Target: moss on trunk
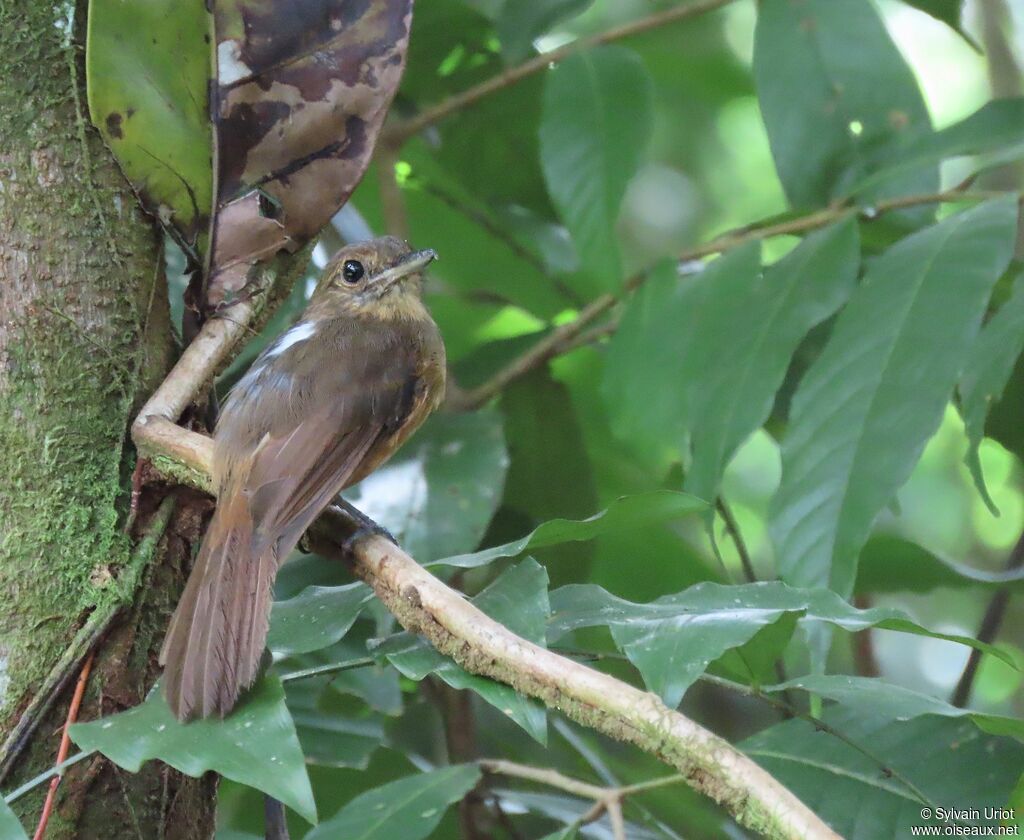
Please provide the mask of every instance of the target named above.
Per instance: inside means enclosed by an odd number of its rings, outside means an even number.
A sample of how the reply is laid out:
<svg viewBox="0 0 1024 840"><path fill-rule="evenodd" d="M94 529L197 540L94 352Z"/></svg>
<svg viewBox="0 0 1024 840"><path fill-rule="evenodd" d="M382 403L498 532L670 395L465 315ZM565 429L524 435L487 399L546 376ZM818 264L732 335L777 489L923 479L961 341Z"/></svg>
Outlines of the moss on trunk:
<svg viewBox="0 0 1024 840"><path fill-rule="evenodd" d="M0 628L0 738L5 737L90 610L116 596L118 573L129 557L133 540L123 532L134 460L126 435L134 404L165 368L172 348L158 235L136 202L85 113L81 40L85 8L56 3L9 0L0 4L0 276ZM78 765L66 782L49 837L203 837L211 831L213 787L186 781L158 766L130 778L99 760ZM181 578L177 571L198 529L193 504L185 503L141 602L103 644L82 715L88 716L136 701L154 677L153 653ZM52 762L57 742L52 733L64 710L56 709L16 769L22 779ZM155 831L156 823L168 822L168 794L191 815L173 831ZM38 814L39 797L27 797L18 803L23 814Z"/></svg>

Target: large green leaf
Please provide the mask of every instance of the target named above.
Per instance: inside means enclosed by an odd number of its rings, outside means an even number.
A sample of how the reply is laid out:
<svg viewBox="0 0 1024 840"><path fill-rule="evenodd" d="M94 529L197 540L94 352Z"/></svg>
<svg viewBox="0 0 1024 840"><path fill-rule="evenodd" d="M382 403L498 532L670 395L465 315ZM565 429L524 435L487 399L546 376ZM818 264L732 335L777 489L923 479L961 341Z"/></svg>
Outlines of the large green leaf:
<svg viewBox="0 0 1024 840"><path fill-rule="evenodd" d="M934 164L951 157L1000 152L1015 148L1024 156L1024 97L1011 97L992 100L964 119L921 140L899 154L881 170L866 178L855 187L854 192L867 192L890 179L927 164Z"/></svg>
<svg viewBox="0 0 1024 840"><path fill-rule="evenodd" d="M771 692L799 689L836 701L842 706L885 721L906 721L925 715L970 719L983 730L993 735L1010 735L1024 740L1024 720L1000 715L987 714L956 707L939 699L879 679L846 675L810 674L764 689Z"/></svg>
<svg viewBox="0 0 1024 840"><path fill-rule="evenodd" d="M1024 347L1024 271L1018 268L1012 294L983 328L969 354L958 387L960 398L960 412L963 417L969 445L965 460L977 487L987 505L994 513L998 513L986 487L979 455L979 448L984 437L986 419L990 406L999 400L1013 371L1014 366Z"/></svg>
<svg viewBox="0 0 1024 840"><path fill-rule="evenodd" d="M730 276L713 285L701 302L705 308L696 313L698 328L689 356L682 360L681 382L693 391L697 405L690 429L692 460L686 475L685 490L712 501L718 494L722 473L739 446L767 420L796 348L807 332L833 314L845 301L854 286L859 265L859 244L855 222L849 219L810 237L751 284L749 278Z"/></svg>
<svg viewBox="0 0 1024 840"><path fill-rule="evenodd" d="M335 587L310 586L298 595L285 601L276 601L273 606L267 645L277 657L308 652L328 647L344 637L363 609L373 598L373 591L363 583L354 583L343 586Z"/></svg>
<svg viewBox="0 0 1024 840"><path fill-rule="evenodd" d="M929 716L906 722L889 722L873 714L862 715L853 710L835 708L824 714L824 720L856 745L845 743L803 720L788 720L748 739L739 745L847 840L869 840L910 836L911 825L943 825L936 819L922 819L922 807L967 809L1004 806L1024 761L1024 748L1013 740L986 735L968 721ZM909 790L903 779L909 780L915 790ZM892 771L885 772L879 762Z"/></svg>
<svg viewBox="0 0 1024 840"><path fill-rule="evenodd" d="M609 626L614 640L641 673L646 684L672 707L677 706L687 688L717 659L726 652L744 645L763 629L775 624L787 613L798 613L803 624L827 623L852 632L874 627L953 641L1009 659L990 646L968 637L937 633L916 624L903 611L887 608L858 610L834 593L823 589L794 589L779 581L743 585L725 586L715 583L701 583L675 595L668 595L648 604L634 604L593 585L570 585L552 592L548 640L587 626Z"/></svg>
<svg viewBox="0 0 1024 840"><path fill-rule="evenodd" d="M782 445L783 479L773 503L771 530L782 578L797 586L828 586L845 595L852 591L858 556L875 519L906 480L931 434L936 430L976 335L992 288L1011 260L1016 235L1017 211L1014 199L997 199L946 220L899 242L871 265L866 278L839 317L824 351L804 376L791 404L789 427Z"/></svg>
<svg viewBox="0 0 1024 840"><path fill-rule="evenodd" d="M480 771L473 765L458 765L423 773L390 783L357 796L336 814L306 835L306 840L401 840L420 840L428 836L437 826L449 806L458 801L475 786L480 776Z"/></svg>
<svg viewBox="0 0 1024 840"><path fill-rule="evenodd" d="M823 206L882 165L895 153L930 133L929 115L914 76L890 38L873 3L867 2L764 0L758 6L753 65L758 96L778 173L791 204L797 207ZM870 198L933 191L938 187L938 168L933 165L894 179L868 194Z"/></svg>
<svg viewBox="0 0 1024 840"><path fill-rule="evenodd" d="M285 704L284 692L280 680L272 675L265 675L233 713L223 720L207 719L183 723L177 720L167 705L162 691L156 687L143 704L107 718L73 725L70 730L71 739L83 750L96 750L124 769L136 773L147 760L158 759L187 775L197 777L210 771L263 791L293 809L309 822L317 822L316 808L294 724Z"/></svg>
<svg viewBox="0 0 1024 840"><path fill-rule="evenodd" d="M4 840L28 840L27 835L21 823L4 800L0 797L0 837Z"/></svg>
<svg viewBox="0 0 1024 840"><path fill-rule="evenodd" d="M584 267L596 281L595 289L613 289L622 281L622 266L615 230L626 186L638 168L651 134L653 115L652 84L638 56L622 47L604 47L576 54L558 65L547 78L540 132L541 161L548 190L561 217L572 234Z"/></svg>
<svg viewBox="0 0 1024 840"><path fill-rule="evenodd" d="M1000 588L1012 585L1017 591L1024 582L1024 569L994 572L958 563L897 535L889 533L874 533L866 543L859 559L855 591L859 593L904 592L929 592L939 587L958 588L975 587Z"/></svg>
<svg viewBox="0 0 1024 840"><path fill-rule="evenodd" d="M441 414L433 416L388 464L376 471L345 494L357 507L390 531L408 552L422 562L469 550L478 544L500 500L508 462L499 413L492 408L477 412L461 414Z"/></svg>
<svg viewBox="0 0 1024 840"><path fill-rule="evenodd" d="M118 0L89 0L86 69L89 109L93 120L146 208L177 233L179 240L197 249L207 230L213 206L213 165L211 121L207 106L212 62L212 18L202 0L166 0L126 5Z"/></svg>
<svg viewBox="0 0 1024 840"><path fill-rule="evenodd" d="M470 554L448 557L428 565L442 565L471 568L488 564L499 558L517 556L531 549L541 548L571 541L588 540L607 532L637 528L667 522L707 508L707 503L691 495L670 491L656 491L618 498L607 509L587 519L577 521L557 519L543 523L530 534L516 541Z"/></svg>
<svg viewBox="0 0 1024 840"><path fill-rule="evenodd" d="M663 449L675 452L681 449L703 395L692 377L700 378L720 363L709 344L700 340L709 333L702 331L701 318L710 316L713 300L720 310L728 306L728 296L716 293L716 287L724 286L732 293L753 288L760 272L760 246L753 242L723 255L694 277L679 278L673 264L662 264L630 301L609 348L603 392L616 434L639 449ZM731 325L722 339L736 337Z"/></svg>
<svg viewBox="0 0 1024 840"><path fill-rule="evenodd" d="M433 673L455 688L472 690L519 725L541 744L546 744L547 722L545 708L506 685L467 672L453 661L442 655L420 638L403 632L387 640L375 649L375 654L384 656L407 677L418 681ZM545 625L550 611L547 590L548 579L544 568L530 557L519 564L508 569L472 600L475 605L516 634L537 644L544 645Z"/></svg>
<svg viewBox="0 0 1024 840"><path fill-rule="evenodd" d="M296 727L298 737L307 763L333 767L352 767L365 769L372 755L385 741L384 718L378 714L348 714L339 694L323 688L327 678L316 679L305 679L288 683L285 688L288 708Z"/></svg>

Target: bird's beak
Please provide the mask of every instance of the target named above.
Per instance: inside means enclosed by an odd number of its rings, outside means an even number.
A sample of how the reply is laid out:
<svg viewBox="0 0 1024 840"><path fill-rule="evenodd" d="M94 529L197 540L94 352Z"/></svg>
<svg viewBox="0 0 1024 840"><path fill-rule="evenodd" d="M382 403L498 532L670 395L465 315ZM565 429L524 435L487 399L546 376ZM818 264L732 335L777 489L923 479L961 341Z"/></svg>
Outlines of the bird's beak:
<svg viewBox="0 0 1024 840"><path fill-rule="evenodd" d="M381 294L410 275L418 273L430 263L437 258L437 254L432 248L414 252L404 257L394 265L376 275L372 284Z"/></svg>

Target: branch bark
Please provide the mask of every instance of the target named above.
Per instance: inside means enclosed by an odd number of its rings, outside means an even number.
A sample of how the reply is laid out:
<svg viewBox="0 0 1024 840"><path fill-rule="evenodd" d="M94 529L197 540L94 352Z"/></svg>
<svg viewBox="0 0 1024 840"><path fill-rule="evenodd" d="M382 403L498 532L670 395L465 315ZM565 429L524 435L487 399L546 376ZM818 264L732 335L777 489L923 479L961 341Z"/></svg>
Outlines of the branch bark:
<svg viewBox="0 0 1024 840"><path fill-rule="evenodd" d="M317 520L308 538L319 553L353 561L355 573L365 580L404 627L427 638L433 646L471 672L504 682L580 723L641 748L676 768L693 788L721 803L741 824L774 838L836 838L828 826L773 777L727 742L662 703L659 698L522 639L487 616L416 563L412 557L382 537L373 536L358 540L351 555L346 552L346 540L359 526L341 508L331 507ZM173 474L194 479L193 486L209 487L211 439L175 426L171 416L181 403L171 398L190 389L197 391L230 349L231 337L240 331L212 322L194 345L206 350L186 355L149 402L134 425L133 433L138 449L177 465ZM242 329L250 313L236 306L229 315ZM172 438L174 447L162 448Z"/></svg>

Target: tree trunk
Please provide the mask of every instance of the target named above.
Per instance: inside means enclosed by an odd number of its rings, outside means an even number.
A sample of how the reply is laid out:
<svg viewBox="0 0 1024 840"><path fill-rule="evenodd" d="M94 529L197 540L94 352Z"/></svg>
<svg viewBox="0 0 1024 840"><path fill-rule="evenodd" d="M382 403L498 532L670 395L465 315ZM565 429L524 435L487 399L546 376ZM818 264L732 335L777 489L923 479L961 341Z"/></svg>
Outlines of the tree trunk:
<svg viewBox="0 0 1024 840"><path fill-rule="evenodd" d="M83 64L84 2L71 21L72 5L24 0L0 0L0 319L0 620L0 741L7 738L86 620L120 598L119 575L131 558L136 537L124 533L134 458L126 433L135 406L163 374L173 350L159 240L153 222L138 211L136 201L86 114ZM214 780L193 781L153 762L137 775L123 773L102 758L90 758L74 766L62 782L47 838L198 838L213 835ZM138 703L156 678L155 653L182 581L182 569L198 532L204 501L182 496L167 534L143 575L144 586L99 644L80 719L107 714ZM52 765L77 668L2 787L7 790ZM14 807L27 827L35 828L46 785L19 799ZM140 535L159 500L158 489L144 494L134 533Z"/></svg>

